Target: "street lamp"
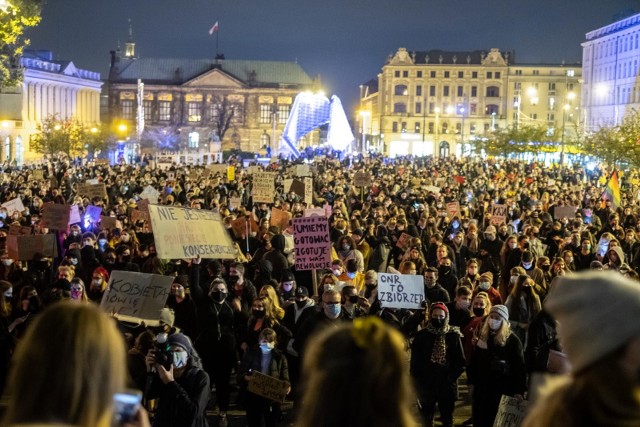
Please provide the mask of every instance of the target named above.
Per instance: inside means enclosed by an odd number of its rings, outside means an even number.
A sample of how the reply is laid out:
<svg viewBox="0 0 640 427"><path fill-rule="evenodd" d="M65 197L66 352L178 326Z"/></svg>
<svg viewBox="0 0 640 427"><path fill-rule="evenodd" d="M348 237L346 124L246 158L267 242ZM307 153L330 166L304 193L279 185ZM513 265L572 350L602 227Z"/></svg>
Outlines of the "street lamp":
<svg viewBox="0 0 640 427"><path fill-rule="evenodd" d="M434 152L434 158L438 158L439 128L439 117L440 111L441 111L439 107L434 108L435 116L435 131Z"/></svg>

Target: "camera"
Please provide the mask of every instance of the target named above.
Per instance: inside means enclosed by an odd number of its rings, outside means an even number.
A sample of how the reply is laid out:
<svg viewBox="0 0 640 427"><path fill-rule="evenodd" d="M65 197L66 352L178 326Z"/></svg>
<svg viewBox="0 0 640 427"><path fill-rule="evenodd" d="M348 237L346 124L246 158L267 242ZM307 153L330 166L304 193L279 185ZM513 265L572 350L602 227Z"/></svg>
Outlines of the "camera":
<svg viewBox="0 0 640 427"><path fill-rule="evenodd" d="M168 337L166 333L159 333L156 337L154 344L154 348L152 351L156 363L162 366L167 370L170 370L173 360L173 355L167 342Z"/></svg>

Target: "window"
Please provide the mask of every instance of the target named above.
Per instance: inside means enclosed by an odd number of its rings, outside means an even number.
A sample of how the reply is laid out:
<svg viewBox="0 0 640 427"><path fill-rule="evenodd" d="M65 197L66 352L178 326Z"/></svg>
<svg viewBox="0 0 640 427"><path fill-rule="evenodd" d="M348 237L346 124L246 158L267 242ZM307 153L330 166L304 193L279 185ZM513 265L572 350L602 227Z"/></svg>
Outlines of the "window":
<svg viewBox="0 0 640 427"><path fill-rule="evenodd" d="M472 86L471 89L471 96L473 97L477 97L477 86Z"/></svg>
<svg viewBox="0 0 640 427"><path fill-rule="evenodd" d="M472 74L472 78L477 79L478 77L478 73L477 71L473 71Z"/></svg>
<svg viewBox="0 0 640 427"><path fill-rule="evenodd" d="M134 105L134 101L132 100L121 100L121 104L122 118L126 120L133 120L135 116L134 113L135 110Z"/></svg>
<svg viewBox="0 0 640 427"><path fill-rule="evenodd" d="M393 112L396 113L405 113L407 112L407 108L406 103L399 102L394 104L394 108Z"/></svg>
<svg viewBox="0 0 640 427"><path fill-rule="evenodd" d="M200 122L201 120L202 108L202 104L199 102L188 102L187 104L188 122Z"/></svg>
<svg viewBox="0 0 640 427"><path fill-rule="evenodd" d="M398 78L400 77L400 71L395 71L394 74L395 77Z"/></svg>
<svg viewBox="0 0 640 427"><path fill-rule="evenodd" d="M575 73L575 70L571 69L568 69L566 75L569 77L574 77ZM637 37L638 37L636 34L636 43L637 41Z"/></svg>
<svg viewBox="0 0 640 427"><path fill-rule="evenodd" d="M568 91L572 91L574 87L574 84L572 83L568 83L567 85L567 89Z"/></svg>
<svg viewBox="0 0 640 427"><path fill-rule="evenodd" d="M200 137L199 133L194 131L195 132L190 132L188 135L188 147L190 148L197 149L199 146L199 141Z"/></svg>
<svg viewBox="0 0 640 427"><path fill-rule="evenodd" d="M416 102L415 105L415 113L417 114L421 114L422 112L422 103L420 102Z"/></svg>
<svg viewBox="0 0 640 427"><path fill-rule="evenodd" d="M422 71L417 71L417 78L422 78L423 74Z"/></svg>
<svg viewBox="0 0 640 427"><path fill-rule="evenodd" d="M460 97L464 96L464 87L462 86L457 86L457 96Z"/></svg>
<svg viewBox="0 0 640 427"><path fill-rule="evenodd" d="M499 97L499 88L495 86L488 86L486 90L486 96L489 97Z"/></svg>
<svg viewBox="0 0 640 427"><path fill-rule="evenodd" d="M498 105L492 104L490 104L486 106L485 110L485 114L488 115L492 115L495 113L497 116L499 113L499 109Z"/></svg>
<svg viewBox="0 0 640 427"><path fill-rule="evenodd" d="M531 116L532 120L537 120L537 113L532 113Z"/></svg>
<svg viewBox="0 0 640 427"><path fill-rule="evenodd" d="M448 71L444 71L444 78L450 78L450 72Z"/></svg>
<svg viewBox="0 0 640 427"><path fill-rule="evenodd" d="M521 90L522 84L521 82L515 82L514 85L514 89L517 90Z"/></svg>
<svg viewBox="0 0 640 427"><path fill-rule="evenodd" d="M401 122L401 132L404 133L406 132L407 127L407 123L405 122Z"/></svg>
<svg viewBox="0 0 640 427"><path fill-rule="evenodd" d="M443 88L443 96L448 97L449 95L449 86L447 85L446 84Z"/></svg>
<svg viewBox="0 0 640 427"><path fill-rule="evenodd" d="M171 102L169 101L159 101L158 105L159 115L159 120L162 121L170 121L171 117Z"/></svg>
<svg viewBox="0 0 640 427"><path fill-rule="evenodd" d="M489 123L485 123L484 126L484 132L487 133L488 133L490 129L490 125Z"/></svg>
<svg viewBox="0 0 640 427"><path fill-rule="evenodd" d="M272 117L273 113L271 104L260 104L260 114L259 123L262 124L268 124L272 122Z"/></svg>
<svg viewBox="0 0 640 427"><path fill-rule="evenodd" d="M432 96L436 96L436 87L437 86L431 85L429 89L429 95Z"/></svg>
<svg viewBox="0 0 640 427"><path fill-rule="evenodd" d="M459 71L458 74L458 78L464 78L464 73L463 71Z"/></svg>
<svg viewBox="0 0 640 427"><path fill-rule="evenodd" d="M534 76L538 76L539 74L539 70L533 70L533 74Z"/></svg>
<svg viewBox="0 0 640 427"><path fill-rule="evenodd" d="M436 76L436 71L431 71L430 73L430 77L433 78L437 77Z"/></svg>
<svg viewBox="0 0 640 427"><path fill-rule="evenodd" d="M278 124L286 124L290 114L291 105L286 104L282 105L278 105Z"/></svg>
<svg viewBox="0 0 640 427"><path fill-rule="evenodd" d="M393 133L397 133L398 131L398 122L393 122L392 125L392 131Z"/></svg>
<svg viewBox="0 0 640 427"><path fill-rule="evenodd" d="M522 74L522 70L515 70L515 75L517 76L521 76Z"/></svg>
<svg viewBox="0 0 640 427"><path fill-rule="evenodd" d="M407 78L409 75L408 71L403 71L402 74L404 78Z"/></svg>
<svg viewBox="0 0 640 427"><path fill-rule="evenodd" d="M461 123L456 123L456 134L461 134L462 130L462 128Z"/></svg>
<svg viewBox="0 0 640 427"><path fill-rule="evenodd" d="M394 95L399 96L406 95L408 94L407 87L406 85L400 84L398 85L396 85L394 89Z"/></svg>
<svg viewBox="0 0 640 427"><path fill-rule="evenodd" d="M422 96L422 87L421 85L417 85L416 88L416 96Z"/></svg>
<svg viewBox="0 0 640 427"><path fill-rule="evenodd" d="M555 110L556 102L554 97L550 97L549 100L548 109L551 110Z"/></svg>
<svg viewBox="0 0 640 427"><path fill-rule="evenodd" d="M475 123L471 123L470 126L470 134L472 134L472 135L476 133L476 125Z"/></svg>
<svg viewBox="0 0 640 427"><path fill-rule="evenodd" d="M414 129L414 133L420 133L421 131L421 129L420 122L415 122Z"/></svg>
<svg viewBox="0 0 640 427"><path fill-rule="evenodd" d="M221 105L217 103L211 103L213 104L208 104L207 111L207 121L210 122L217 122L221 108Z"/></svg>
<svg viewBox="0 0 640 427"><path fill-rule="evenodd" d="M270 138L268 134L264 133L260 136L260 147L263 149L265 149L270 146Z"/></svg>
<svg viewBox="0 0 640 427"><path fill-rule="evenodd" d="M428 132L429 134L433 134L434 132L434 124L433 122L429 122L428 125Z"/></svg>
<svg viewBox="0 0 640 427"><path fill-rule="evenodd" d="M493 78L493 73L491 72L486 72L486 78L489 79Z"/></svg>
<svg viewBox="0 0 640 427"><path fill-rule="evenodd" d="M144 117L145 121L151 122L152 121L153 113L153 101L151 100L144 100L143 103Z"/></svg>
<svg viewBox="0 0 640 427"><path fill-rule="evenodd" d="M556 90L556 83L550 82L548 85L548 90Z"/></svg>
<svg viewBox="0 0 640 427"><path fill-rule="evenodd" d="M553 113L547 113L547 120L550 121L555 121L555 114Z"/></svg>
<svg viewBox="0 0 640 427"><path fill-rule="evenodd" d="M499 72L495 72L494 76L496 80L497 79L500 79L501 77L501 73Z"/></svg>
<svg viewBox="0 0 640 427"><path fill-rule="evenodd" d="M429 102L429 114L434 114L435 110L435 103L431 102L430 104Z"/></svg>
<svg viewBox="0 0 640 427"><path fill-rule="evenodd" d="M469 106L469 115L476 115L477 113L477 104L475 103L470 103Z"/></svg>

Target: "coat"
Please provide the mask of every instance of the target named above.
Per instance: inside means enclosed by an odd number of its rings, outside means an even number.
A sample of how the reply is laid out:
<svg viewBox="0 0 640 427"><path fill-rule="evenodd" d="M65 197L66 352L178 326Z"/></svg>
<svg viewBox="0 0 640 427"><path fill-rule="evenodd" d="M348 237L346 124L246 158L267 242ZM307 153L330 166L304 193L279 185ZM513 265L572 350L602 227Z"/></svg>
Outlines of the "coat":
<svg viewBox="0 0 640 427"><path fill-rule="evenodd" d="M438 337L436 334L424 329L417 333L413 341L412 346L410 365L410 372L415 381L418 388L422 389L430 387L448 387L455 388L457 379L461 375L465 368L465 361L461 339L461 332L456 328L450 330L445 334L446 352L446 365L441 365L431 362L431 357L435 342Z"/></svg>

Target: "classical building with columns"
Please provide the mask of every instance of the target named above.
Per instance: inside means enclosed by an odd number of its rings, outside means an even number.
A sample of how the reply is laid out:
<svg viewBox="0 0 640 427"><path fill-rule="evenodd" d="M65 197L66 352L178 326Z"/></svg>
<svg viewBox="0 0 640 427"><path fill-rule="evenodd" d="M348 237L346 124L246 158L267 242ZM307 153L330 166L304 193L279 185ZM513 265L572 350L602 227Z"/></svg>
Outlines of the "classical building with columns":
<svg viewBox="0 0 640 427"><path fill-rule="evenodd" d="M55 115L61 119L75 118L90 126L100 122L100 92L103 84L100 79L100 73L77 68L71 61L62 61L54 60L52 51L43 51L27 50L19 61L23 71L23 83L16 87L0 87L0 158L3 162L8 160L18 164L39 160L42 156L29 150L30 137L37 132L37 125L47 117Z"/></svg>

